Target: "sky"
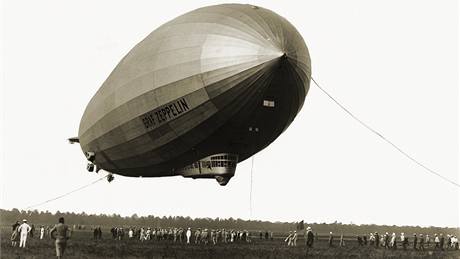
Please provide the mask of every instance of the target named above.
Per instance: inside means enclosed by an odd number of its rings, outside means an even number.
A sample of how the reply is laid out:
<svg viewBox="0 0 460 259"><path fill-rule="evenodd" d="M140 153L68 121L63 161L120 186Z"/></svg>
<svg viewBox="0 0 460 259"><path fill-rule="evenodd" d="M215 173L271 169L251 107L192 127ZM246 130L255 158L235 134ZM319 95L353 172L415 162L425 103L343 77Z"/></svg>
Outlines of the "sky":
<svg viewBox="0 0 460 259"><path fill-rule="evenodd" d="M135 213L139 215L238 218L277 221L335 222L366 224L440 226L460 227L460 197L459 188L427 172L353 120L312 84L303 108L288 129L274 142L255 156L252 174L252 211L250 207L251 159L238 164L236 173L227 186L219 186L215 180L194 180L181 177L153 178L131 178L116 176L112 183L103 181L58 200L33 208L41 210L131 215ZM102 175L86 172L86 161L78 145L68 145L67 138L77 136L80 119L88 102L122 57L137 43L162 24L184 13L203 6L225 3L221 1L117 1L10 1L2 1L0 132L0 208L7 209L15 208L22 209L55 197L94 181ZM310 51L313 78L324 88L357 116L421 162L448 178L459 183L459 49L459 7L457 1L430 1L410 0L404 1L330 0L286 1L232 1L257 5L270 9L289 20L302 35Z"/></svg>

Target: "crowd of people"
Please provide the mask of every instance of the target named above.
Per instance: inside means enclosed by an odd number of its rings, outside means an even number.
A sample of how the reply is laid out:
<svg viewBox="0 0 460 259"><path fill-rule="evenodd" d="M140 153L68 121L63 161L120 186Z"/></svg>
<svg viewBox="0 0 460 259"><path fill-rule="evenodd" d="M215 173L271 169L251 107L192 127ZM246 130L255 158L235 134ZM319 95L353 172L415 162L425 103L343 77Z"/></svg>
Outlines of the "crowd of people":
<svg viewBox="0 0 460 259"><path fill-rule="evenodd" d="M246 230L235 230L198 228L194 230L190 228L162 228L140 227L131 227L127 228L119 227L113 227L109 230L114 240L122 240L126 238L130 240L140 240L141 242L148 241L155 241L170 240L168 241L190 244L192 243L197 244L213 244L222 243L245 242L251 242L251 234ZM259 235L260 239L273 239L273 232L266 231L264 235L263 231L259 231ZM255 238L257 236L253 233ZM97 231L95 227L94 231Z"/></svg>
<svg viewBox="0 0 460 259"><path fill-rule="evenodd" d="M273 232L266 231L252 232L245 230L196 228L197 229L184 228L119 227L111 227L110 232L112 240L136 240L140 242L154 242L167 241L175 243L215 245L219 243L241 243L239 242L251 243L255 239L273 240ZM435 234L431 236L428 234L414 234L410 237L401 232L400 235L386 233L382 234L376 232L363 235L356 236L357 246L366 246L378 248L393 249L398 249L398 246L405 250L409 248L422 251L426 249L441 250L459 250L459 245L457 235L451 235ZM40 225L38 235L39 240L49 237L55 240L56 248L56 253L59 259L64 252L66 246L66 242L72 234L71 228L64 224L64 220L61 216L57 225L53 226ZM29 225L25 218L20 224L19 220L12 225L11 243L13 247L25 248L28 237L33 237L36 230L34 225ZM306 248L313 248L315 243L318 239L318 235L313 233L312 227L307 227L303 235L295 231L291 231L283 241L290 247L296 247L300 235L305 241ZM335 246L342 247L346 246L343 233L339 237L338 245L336 240L336 236L330 231L328 239L328 247L334 247ZM93 239L98 240L102 239L102 230L101 226L93 226ZM348 237L347 242L354 240L354 237Z"/></svg>
<svg viewBox="0 0 460 259"><path fill-rule="evenodd" d="M400 233L399 237L394 231L391 235L387 232L384 234L380 234L377 232L373 233L368 234L370 235L357 236L358 246L364 246L369 244L369 246L382 247L389 249L397 249L399 242L401 247L405 250L410 246L415 250L424 250L431 247L435 250L453 249L458 250L459 248L458 240L457 236L449 234L445 236L442 234L435 234L432 237L428 234L418 234L414 233L411 239L404 233Z"/></svg>
<svg viewBox="0 0 460 259"><path fill-rule="evenodd" d="M398 249L398 243L401 248L405 250L411 246L413 250L419 250L424 251L425 249L444 250L446 249L451 250L459 250L459 243L456 235L448 234L445 236L442 234L434 234L434 236L414 233L411 239L402 232L398 237L395 232L390 235L387 231L384 235L377 232L368 235L360 235L356 236L358 246L369 246L378 248L382 247L386 249ZM307 247L312 248L315 239L317 239L317 235L313 233L311 227L307 227L304 238ZM297 246L298 235L297 231L291 231L284 240L287 246ZM329 247L335 247L335 237L331 231L329 234L328 243ZM345 240L343 234L341 234L339 239L338 246L343 248L345 245Z"/></svg>

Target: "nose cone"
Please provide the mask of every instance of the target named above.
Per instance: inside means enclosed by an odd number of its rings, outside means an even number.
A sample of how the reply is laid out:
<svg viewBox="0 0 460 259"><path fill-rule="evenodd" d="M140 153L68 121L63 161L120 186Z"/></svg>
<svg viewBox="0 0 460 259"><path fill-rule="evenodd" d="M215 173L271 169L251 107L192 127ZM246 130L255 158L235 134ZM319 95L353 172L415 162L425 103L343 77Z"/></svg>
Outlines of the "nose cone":
<svg viewBox="0 0 460 259"><path fill-rule="evenodd" d="M296 78L296 83L301 89L303 98L300 102L297 113L303 105L304 98L308 92L311 75L311 63L308 49L302 37L293 25L284 18L269 10L258 6L233 4L206 7L190 12L194 14L190 18L187 14L178 18L192 26L196 23L203 24L210 29L201 50L201 71L211 71L215 73L221 70L227 78L257 66L269 67L275 61L290 67L290 77ZM279 72L271 68L264 73L274 73Z"/></svg>

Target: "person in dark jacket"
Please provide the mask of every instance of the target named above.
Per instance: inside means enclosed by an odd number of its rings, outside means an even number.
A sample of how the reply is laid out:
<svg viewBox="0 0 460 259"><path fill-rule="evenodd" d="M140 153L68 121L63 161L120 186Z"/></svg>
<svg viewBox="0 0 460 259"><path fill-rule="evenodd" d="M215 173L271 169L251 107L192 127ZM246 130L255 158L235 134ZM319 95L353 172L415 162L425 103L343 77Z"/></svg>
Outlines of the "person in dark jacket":
<svg viewBox="0 0 460 259"><path fill-rule="evenodd" d="M384 236L384 247L387 249L389 249L389 237L390 239L388 232L386 232Z"/></svg>
<svg viewBox="0 0 460 259"><path fill-rule="evenodd" d="M363 243L362 239L360 235L357 236L358 245L361 246L363 245Z"/></svg>
<svg viewBox="0 0 460 259"><path fill-rule="evenodd" d="M423 234L420 234L419 239L419 250L424 251L424 241Z"/></svg>
<svg viewBox="0 0 460 259"><path fill-rule="evenodd" d="M12 226L11 243L13 247L16 247L18 245L20 237L19 238L18 228L20 225L19 221L16 221L16 223L12 225Z"/></svg>
<svg viewBox="0 0 460 259"><path fill-rule="evenodd" d="M445 239L443 235L444 234L440 234L440 241L439 245L441 250L444 250L444 245Z"/></svg>
<svg viewBox="0 0 460 259"><path fill-rule="evenodd" d="M306 238L306 244L308 248L311 248L313 246L314 240L314 235L311 229L311 227L307 227Z"/></svg>
<svg viewBox="0 0 460 259"><path fill-rule="evenodd" d="M329 240L328 241L329 247L332 247L333 245L333 234L331 231L329 235Z"/></svg>
<svg viewBox="0 0 460 259"><path fill-rule="evenodd" d="M414 233L413 248L415 250L417 250L417 242L418 240L417 235L418 234Z"/></svg>

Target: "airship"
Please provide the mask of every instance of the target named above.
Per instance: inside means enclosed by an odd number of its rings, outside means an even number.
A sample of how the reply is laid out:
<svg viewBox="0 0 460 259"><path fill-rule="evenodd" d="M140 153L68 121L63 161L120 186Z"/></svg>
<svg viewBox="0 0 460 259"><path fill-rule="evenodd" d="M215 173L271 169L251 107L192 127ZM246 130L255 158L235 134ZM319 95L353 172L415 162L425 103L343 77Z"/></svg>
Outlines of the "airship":
<svg viewBox="0 0 460 259"><path fill-rule="evenodd" d="M269 145L289 126L301 109L310 86L311 62L307 47L302 37L292 24L278 14L258 6L238 4L224 4L200 8L182 15L160 26L135 46L124 56L89 102L80 121L78 136L68 140L79 143L88 161L88 170L103 170L113 174L131 177L148 177L181 176L193 178L215 178L220 185L225 185L234 176L237 164L249 158Z"/></svg>

